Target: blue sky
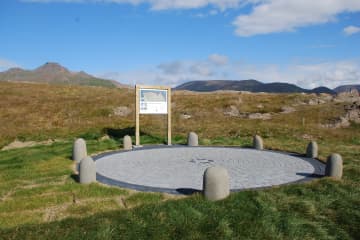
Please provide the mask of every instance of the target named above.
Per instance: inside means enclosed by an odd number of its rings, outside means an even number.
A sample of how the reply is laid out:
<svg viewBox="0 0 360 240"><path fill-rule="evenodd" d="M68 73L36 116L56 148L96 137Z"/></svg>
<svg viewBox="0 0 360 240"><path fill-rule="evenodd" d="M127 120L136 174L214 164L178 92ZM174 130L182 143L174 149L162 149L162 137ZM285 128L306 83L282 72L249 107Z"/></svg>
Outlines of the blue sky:
<svg viewBox="0 0 360 240"><path fill-rule="evenodd" d="M354 0L215 0L62 0L0 0L0 72L12 67L33 69L47 62L57 62L71 70L78 71L83 70L96 76L114 79L124 83L160 84L173 86L191 80L232 79L255 79L265 82L290 82L309 88L324 85L330 87L345 84L360 84L360 0Z"/></svg>

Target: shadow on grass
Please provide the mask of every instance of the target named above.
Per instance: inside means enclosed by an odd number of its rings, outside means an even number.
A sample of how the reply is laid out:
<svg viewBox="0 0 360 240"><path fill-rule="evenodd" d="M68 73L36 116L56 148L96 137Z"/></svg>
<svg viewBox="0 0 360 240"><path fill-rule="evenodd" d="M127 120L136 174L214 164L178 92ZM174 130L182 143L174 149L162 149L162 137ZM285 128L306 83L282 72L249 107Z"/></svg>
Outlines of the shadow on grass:
<svg viewBox="0 0 360 240"><path fill-rule="evenodd" d="M123 137L127 135L131 136L135 136L135 128L133 127L129 127L127 128L118 129L114 128L105 128L104 127L103 132L108 135L112 138L119 140L122 140ZM161 143L162 144L167 144L166 140L162 137L157 136L146 133L147 132L140 131L140 138L141 144L157 144ZM133 141L135 140L134 138Z"/></svg>
<svg viewBox="0 0 360 240"><path fill-rule="evenodd" d="M186 195L190 195L198 193L199 193L203 192L197 189L189 188L179 188L177 189L176 190L176 191L182 194Z"/></svg>
<svg viewBox="0 0 360 240"><path fill-rule="evenodd" d="M313 173L303 173L299 172L301 173L296 173L296 175L307 177L316 178L320 178L324 177L324 175Z"/></svg>
<svg viewBox="0 0 360 240"><path fill-rule="evenodd" d="M79 174L71 174L70 176L75 182L79 182Z"/></svg>
<svg viewBox="0 0 360 240"><path fill-rule="evenodd" d="M127 128L118 129L114 128L105 128L104 127L103 132L111 137L116 139L120 139L127 135L132 136L136 135L135 134L135 128L133 127L129 127Z"/></svg>

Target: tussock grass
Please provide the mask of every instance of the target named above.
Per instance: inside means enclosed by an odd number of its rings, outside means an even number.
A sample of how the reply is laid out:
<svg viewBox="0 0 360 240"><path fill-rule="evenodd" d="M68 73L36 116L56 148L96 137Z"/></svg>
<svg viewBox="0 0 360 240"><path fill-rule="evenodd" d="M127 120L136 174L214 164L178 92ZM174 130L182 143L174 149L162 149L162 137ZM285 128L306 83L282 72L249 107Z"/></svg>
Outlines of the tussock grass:
<svg viewBox="0 0 360 240"><path fill-rule="evenodd" d="M308 101L314 95L288 94L248 94L233 92L201 93L175 92L173 96L173 143L185 144L188 131L197 131L201 145L251 146L254 133L261 134L267 149L304 153L310 138L319 143L319 159L324 161L331 152L339 152L344 160L344 176L341 182L326 178L304 184L275 187L269 189L234 193L227 199L217 202L207 202L199 193L189 197L179 197L156 193L143 193L100 184L80 185L76 183L71 158L72 141L74 137L84 137L87 141L89 154L93 154L121 148L123 135L134 135L133 114L126 117L109 116L115 107L126 106L133 108L133 91L92 87L39 85L12 83L0 83L0 120L0 145L4 145L16 139L34 141L58 138L62 140L49 146L37 146L0 152L0 239L244 239L359 239L360 206L360 126L355 124L345 129L323 129L318 124L326 123L343 114L343 104L332 102L315 106L297 105L294 113L280 114L281 107ZM166 116L141 116L141 144L157 144L165 142L166 128ZM252 120L226 116L223 111L233 105L242 112L272 112L272 120ZM183 113L191 115L190 119L181 119ZM104 134L108 134L110 139L100 140Z"/></svg>

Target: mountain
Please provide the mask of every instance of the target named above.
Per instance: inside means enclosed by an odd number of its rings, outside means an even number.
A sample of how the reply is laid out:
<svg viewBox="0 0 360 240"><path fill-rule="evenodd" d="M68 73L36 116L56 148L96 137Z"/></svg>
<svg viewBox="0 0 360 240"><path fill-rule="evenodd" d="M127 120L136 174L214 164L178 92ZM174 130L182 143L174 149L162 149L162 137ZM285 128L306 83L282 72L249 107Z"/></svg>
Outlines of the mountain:
<svg viewBox="0 0 360 240"><path fill-rule="evenodd" d="M279 93L298 93L302 92L309 93L325 93L334 94L335 92L328 88L324 87L319 87L312 90L304 89L297 86L293 84L276 82L272 83L263 83L259 81L250 79L252 80L223 80L201 81L191 81L183 84L176 87L175 90L187 90L192 91L207 92L221 90L228 90L243 91L256 92Z"/></svg>
<svg viewBox="0 0 360 240"><path fill-rule="evenodd" d="M335 94L336 92L333 90L329 88L322 86L320 87L315 88L311 90L310 91L310 92L318 94L319 93Z"/></svg>
<svg viewBox="0 0 360 240"><path fill-rule="evenodd" d="M97 78L82 71L78 72L74 72L70 71L64 67L57 63L48 62L41 66L33 70L24 70L20 68L12 68L4 72L0 72L0 81L10 81L23 82L42 83L57 84L66 85L87 85L92 86L115 87L122 87L126 86L114 81Z"/></svg>
<svg viewBox="0 0 360 240"><path fill-rule="evenodd" d="M356 85L342 85L335 88L334 91L337 93L343 92L347 92L351 90L352 89L357 89L360 93L360 84Z"/></svg>

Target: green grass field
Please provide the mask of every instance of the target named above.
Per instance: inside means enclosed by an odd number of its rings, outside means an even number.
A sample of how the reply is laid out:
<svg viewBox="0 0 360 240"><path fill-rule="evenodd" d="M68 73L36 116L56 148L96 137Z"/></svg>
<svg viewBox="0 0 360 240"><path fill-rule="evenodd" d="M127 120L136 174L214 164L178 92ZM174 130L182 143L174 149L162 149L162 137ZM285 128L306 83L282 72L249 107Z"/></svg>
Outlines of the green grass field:
<svg viewBox="0 0 360 240"><path fill-rule="evenodd" d="M133 93L127 90L115 89L1 83L0 104L1 108L0 145L4 146L17 138L21 140L36 140L59 139L50 146L42 145L31 147L0 151L0 239L237 239L360 239L360 126L355 124L343 129L321 129L318 124L330 121L343 112L343 104L333 102L312 106L298 106L295 113L279 114L281 106L308 99L314 96L295 94L291 95L220 93L213 94L173 93L173 143L185 143L188 131L197 131L202 145L226 145L249 146L254 132L263 136L266 148L300 153L304 153L309 138L317 141L320 149L319 159L325 161L327 156L334 152L340 153L344 160L344 176L341 181L325 178L308 183L233 193L227 199L216 202L208 202L199 194L184 197L157 193L145 193L99 184L81 185L76 182L71 159L71 150L74 137L83 137L87 140L89 155L121 148L121 137L125 134L133 134L133 116L122 117L108 116L112 108L118 106L132 106ZM142 144L157 144L165 141L164 117L142 117ZM272 120L251 120L225 116L222 111L231 105L236 105L241 111L256 112L258 103L263 105L262 112L274 112ZM180 118L183 113L190 114L192 118L185 120ZM108 134L111 139L99 140L104 134Z"/></svg>

